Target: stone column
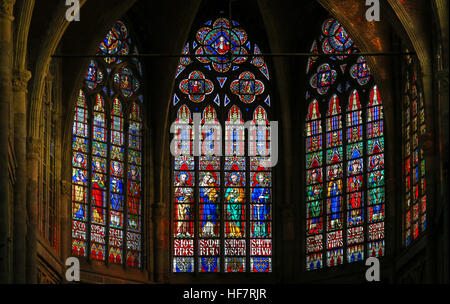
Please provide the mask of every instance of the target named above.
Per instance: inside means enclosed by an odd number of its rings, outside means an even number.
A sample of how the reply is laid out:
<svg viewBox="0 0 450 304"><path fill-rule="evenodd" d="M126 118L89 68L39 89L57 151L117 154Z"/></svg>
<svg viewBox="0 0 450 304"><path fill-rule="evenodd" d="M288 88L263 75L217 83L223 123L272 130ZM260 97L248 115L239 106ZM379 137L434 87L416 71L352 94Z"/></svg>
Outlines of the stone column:
<svg viewBox="0 0 450 304"><path fill-rule="evenodd" d="M16 4L15 8L16 16L14 42L13 83L12 126L14 130L14 142L15 158L17 163L15 172L16 180L14 187L14 214L13 273L15 283L25 283L26 279L25 273L26 261L26 233L27 227L26 198L27 168L26 149L27 127L27 89L31 74L26 68L26 63L28 40L28 34L32 15L34 7L34 0L22 0Z"/></svg>
<svg viewBox="0 0 450 304"><path fill-rule="evenodd" d="M166 206L163 202L159 202L154 206L154 210L152 220L155 226L155 233L156 237L154 242L155 248L153 248L155 259L155 281L159 283L166 283L168 279L168 264L170 255L169 248L169 238L168 240L170 223L168 213Z"/></svg>
<svg viewBox="0 0 450 304"><path fill-rule="evenodd" d="M68 257L72 256L72 232L71 205L72 184L70 180L66 180L63 178L62 182L61 180L60 211L59 218L61 230L61 254L63 263Z"/></svg>
<svg viewBox="0 0 450 304"><path fill-rule="evenodd" d="M38 138L31 138L29 137L27 141L27 173L28 177L27 182L27 209L28 219L26 245L26 283L31 284L37 283L37 219L38 197L38 176L39 160L41 148L41 140Z"/></svg>
<svg viewBox="0 0 450 304"><path fill-rule="evenodd" d="M27 118L26 110L27 108L27 84L31 77L31 72L26 71L15 71L13 79L14 103L14 143L16 159L18 165L16 169L16 182L14 186L14 250L13 248L14 258L13 262L14 270L14 282L21 284L26 282L25 270L26 260L26 223L27 217L26 206L27 164L26 149L27 127L26 128Z"/></svg>
<svg viewBox="0 0 450 304"><path fill-rule="evenodd" d="M10 114L12 99L12 72L13 50L12 32L13 8L16 0L0 0L0 190L0 283L9 283L10 272L9 257L9 243L10 239L9 226L10 219L9 212L9 204L11 204L9 194L9 146L10 124Z"/></svg>

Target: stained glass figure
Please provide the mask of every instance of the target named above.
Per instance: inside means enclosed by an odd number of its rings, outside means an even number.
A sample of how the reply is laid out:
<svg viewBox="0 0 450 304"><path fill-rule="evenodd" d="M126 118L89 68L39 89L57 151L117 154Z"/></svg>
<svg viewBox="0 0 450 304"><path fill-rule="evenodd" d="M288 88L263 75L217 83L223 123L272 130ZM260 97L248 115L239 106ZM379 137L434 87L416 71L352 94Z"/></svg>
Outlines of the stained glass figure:
<svg viewBox="0 0 450 304"><path fill-rule="evenodd" d="M198 57L197 59L202 63L211 64L214 70L221 73L227 73L234 64L240 64L246 61L247 57L237 56L240 55L245 55L249 52L245 45L247 41L247 35L245 31L235 26L236 25L225 18L218 18L212 25L203 27L199 29L196 35L196 40L199 46L194 53L197 55L211 55L207 57ZM232 55L231 57L226 55Z"/></svg>
<svg viewBox="0 0 450 304"><path fill-rule="evenodd" d="M319 94L323 95L327 93L329 89L334 83L336 81L337 73L336 71L330 68L329 64L323 64L317 68L317 73L313 75L313 76L310 81L310 83L311 87L316 89Z"/></svg>
<svg viewBox="0 0 450 304"><path fill-rule="evenodd" d="M350 71L350 75L355 79L356 79L359 85L363 85L367 84L370 79L371 75L368 65L364 57L362 56L360 57L359 57L355 65L352 66Z"/></svg>
<svg viewBox="0 0 450 304"><path fill-rule="evenodd" d="M97 62L95 60L91 60L85 78L85 82L86 86L88 89L93 90L97 88L103 81L104 77L103 73L98 66Z"/></svg>
<svg viewBox="0 0 450 304"><path fill-rule="evenodd" d="M199 103L205 100L206 96L210 94L214 89L213 82L206 78L202 72L198 71L194 71L189 74L188 78L181 81L179 87L182 93L186 94L192 102Z"/></svg>
<svg viewBox="0 0 450 304"><path fill-rule="evenodd" d="M238 79L232 82L230 88L231 92L235 94L239 97L242 102L247 103L251 103L255 101L256 96L262 94L264 91L264 84L260 81L256 79L254 74L250 72L244 72L240 74Z"/></svg>

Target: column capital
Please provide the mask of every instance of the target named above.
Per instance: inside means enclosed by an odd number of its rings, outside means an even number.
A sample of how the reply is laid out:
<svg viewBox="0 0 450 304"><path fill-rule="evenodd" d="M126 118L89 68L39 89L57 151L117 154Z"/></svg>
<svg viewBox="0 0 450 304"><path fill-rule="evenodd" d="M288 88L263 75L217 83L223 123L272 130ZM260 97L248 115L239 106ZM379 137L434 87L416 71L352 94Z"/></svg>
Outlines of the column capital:
<svg viewBox="0 0 450 304"><path fill-rule="evenodd" d="M32 75L30 71L26 70L14 70L13 75L13 90L16 92L27 92L28 83L31 78Z"/></svg>
<svg viewBox="0 0 450 304"><path fill-rule="evenodd" d="M38 159L40 154L41 148L41 138L29 137L27 139L27 158L30 159Z"/></svg>
<svg viewBox="0 0 450 304"><path fill-rule="evenodd" d="M16 1L17 0L0 0L0 18L6 18L12 21L14 20L13 13L13 8Z"/></svg>

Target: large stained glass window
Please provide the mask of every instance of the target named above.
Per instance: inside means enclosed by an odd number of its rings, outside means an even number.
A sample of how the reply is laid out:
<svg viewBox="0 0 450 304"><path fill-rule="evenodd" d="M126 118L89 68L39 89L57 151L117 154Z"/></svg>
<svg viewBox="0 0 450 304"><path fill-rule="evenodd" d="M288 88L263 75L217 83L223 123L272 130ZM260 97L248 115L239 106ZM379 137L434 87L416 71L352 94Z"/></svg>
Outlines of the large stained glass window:
<svg viewBox="0 0 450 304"><path fill-rule="evenodd" d="M359 51L355 43L342 26L335 18L329 18L322 24L320 36L312 43L311 52L322 56L313 56L308 59L306 71L309 81L306 91L306 113L305 138L306 160L305 165L306 243L306 270L310 271L362 260L370 256L383 256L385 251L384 236L384 221L385 215L383 111L382 100L365 58L357 55Z"/></svg>
<svg viewBox="0 0 450 304"><path fill-rule="evenodd" d="M99 46L98 54L112 56L91 60L86 74L84 84L79 93L75 109L73 126L72 191L72 254L107 263L123 264L136 268L141 267L142 239L142 193L141 189L142 177L142 122L143 98L141 91L141 66L137 58L125 59L113 55L137 54L137 50L132 41L128 30L123 22L118 21L109 32Z"/></svg>
<svg viewBox="0 0 450 304"><path fill-rule="evenodd" d="M404 87L403 112L403 159L404 207L404 245L409 246L425 230L427 225L426 214L426 195L425 162L420 136L426 133L424 102L420 80L417 69L417 63L411 56L407 56L405 62L405 72L406 77Z"/></svg>
<svg viewBox="0 0 450 304"><path fill-rule="evenodd" d="M222 18L203 23L193 35L193 39L185 44L181 54L194 55L180 58L176 74L176 84L173 97L173 147L176 154L173 158L172 259L172 272L211 272L272 272L272 178L271 169L266 162L270 155L270 105L269 69L258 45L249 40L248 35L237 22ZM196 148L196 138L202 140Z"/></svg>

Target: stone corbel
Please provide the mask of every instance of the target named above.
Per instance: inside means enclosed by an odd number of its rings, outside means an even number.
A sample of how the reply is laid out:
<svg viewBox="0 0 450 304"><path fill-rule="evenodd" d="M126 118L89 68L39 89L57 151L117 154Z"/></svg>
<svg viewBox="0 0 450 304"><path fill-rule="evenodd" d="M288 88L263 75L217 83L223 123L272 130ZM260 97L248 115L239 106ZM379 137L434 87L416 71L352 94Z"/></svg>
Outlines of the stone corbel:
<svg viewBox="0 0 450 304"><path fill-rule="evenodd" d="M72 183L68 181L64 180L62 180L61 183L61 194L64 195L70 195L72 190Z"/></svg>
<svg viewBox="0 0 450 304"><path fill-rule="evenodd" d="M13 76L13 90L16 92L23 92L27 93L28 83L32 76L31 72L27 70L21 71L15 70Z"/></svg>
<svg viewBox="0 0 450 304"><path fill-rule="evenodd" d="M44 95L43 102L48 105L52 103L53 93L52 95L53 83L55 77L49 72L47 74L45 78Z"/></svg>
<svg viewBox="0 0 450 304"><path fill-rule="evenodd" d="M0 18L5 18L11 21L15 20L14 19L13 14L13 8L16 1L17 0L0 0Z"/></svg>

